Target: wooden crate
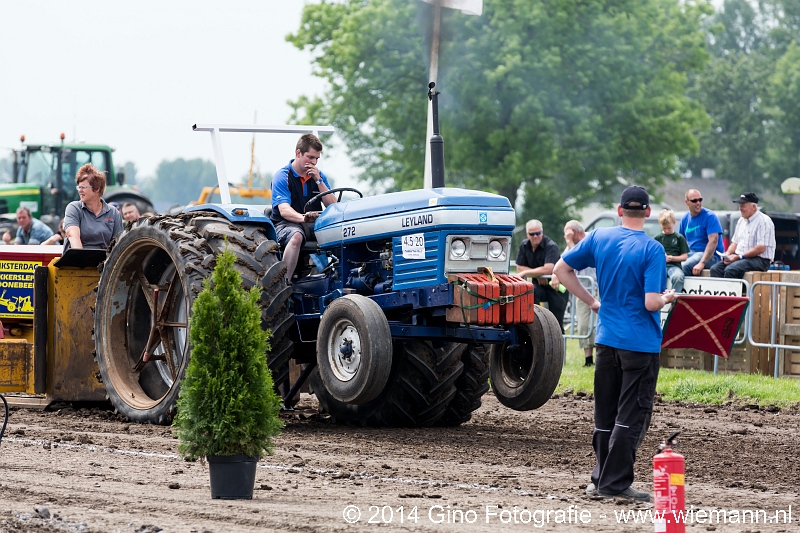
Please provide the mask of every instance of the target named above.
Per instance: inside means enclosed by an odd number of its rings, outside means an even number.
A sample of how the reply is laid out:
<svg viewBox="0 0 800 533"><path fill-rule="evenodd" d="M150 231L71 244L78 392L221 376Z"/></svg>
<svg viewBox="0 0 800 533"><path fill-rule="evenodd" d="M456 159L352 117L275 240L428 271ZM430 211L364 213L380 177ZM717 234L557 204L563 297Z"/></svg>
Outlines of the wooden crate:
<svg viewBox="0 0 800 533"><path fill-rule="evenodd" d="M749 373L750 369L749 351L746 341L744 344L734 345L728 358L720 358L718 365L718 372L723 373ZM714 356L707 354L710 359L710 366L706 369L713 370L713 360Z"/></svg>
<svg viewBox="0 0 800 533"><path fill-rule="evenodd" d="M775 337L778 344L798 346L798 350L781 350L782 365L778 372L782 375L800 378L800 289L783 287L779 289L779 303L775 323L776 330ZM774 375L776 349L752 346L748 341L741 345L735 345L728 359L719 358L718 372L747 373L760 373L766 375ZM751 328L754 341L762 343L770 343L773 312L769 286L757 286L751 302L753 317ZM697 350L685 349L670 349L661 351L661 367L713 370L714 356ZM748 272L744 278L751 286L758 281L768 281L794 283L800 283L800 271L795 271Z"/></svg>
<svg viewBox="0 0 800 533"><path fill-rule="evenodd" d="M791 345L800 347L800 289L791 287L782 288L781 300L784 304L781 308L781 313L779 327L779 343L785 345ZM796 350L782 350L782 367L779 372L784 376L800 378L800 348ZM791 272L784 272L784 282L800 283L800 272Z"/></svg>
<svg viewBox="0 0 800 533"><path fill-rule="evenodd" d="M681 348L675 349L663 349L660 354L660 359L661 367L666 368L686 369L707 370L705 358L710 355L698 350Z"/></svg>
<svg viewBox="0 0 800 533"><path fill-rule="evenodd" d="M713 371L714 365L714 355L699 350L689 349L666 349L661 352L660 359L662 368L691 369ZM718 372L725 373L750 373L749 351L746 345L734 345L728 358L719 358Z"/></svg>
<svg viewBox="0 0 800 533"><path fill-rule="evenodd" d="M751 324L752 338L757 342L770 343L770 332L772 316L772 303L770 297L770 286L757 286L754 290L750 303L753 318ZM750 373L759 373L771 376L774 372L774 349L752 346L748 342L750 367ZM780 281L783 271L769 271L765 272L749 272L745 274L745 280L752 285L759 281Z"/></svg>
<svg viewBox="0 0 800 533"><path fill-rule="evenodd" d="M754 307L752 329L754 341L767 343L771 342L772 316L775 311L775 343L800 346L800 292L797 288L783 287L779 288L779 309L773 310L768 286L756 286L751 303ZM751 372L774 376L776 349L751 346ZM748 273L745 279L752 284L758 281L770 281L792 283L800 283L800 271L769 271ZM800 377L800 350L781 350L782 365L779 369L779 375Z"/></svg>

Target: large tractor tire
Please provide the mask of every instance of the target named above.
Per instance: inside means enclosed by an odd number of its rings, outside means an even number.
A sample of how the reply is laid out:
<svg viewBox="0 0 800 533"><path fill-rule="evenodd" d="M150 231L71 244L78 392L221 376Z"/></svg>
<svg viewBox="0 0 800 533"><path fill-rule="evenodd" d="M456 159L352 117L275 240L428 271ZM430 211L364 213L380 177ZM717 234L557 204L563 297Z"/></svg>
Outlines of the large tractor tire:
<svg viewBox="0 0 800 533"><path fill-rule="evenodd" d="M463 370L461 357L466 345L457 343L435 345L429 341L394 341L391 372L384 390L373 400L359 405L349 404L336 400L326 389L317 369L310 375L310 385L319 402L321 411L328 413L336 423L340 423L379 427L425 427L434 425L445 413L456 393L455 383Z"/></svg>
<svg viewBox="0 0 800 533"><path fill-rule="evenodd" d="M535 309L535 319L533 323L515 326L519 344L493 345L490 351L490 368L491 386L498 400L505 406L518 411L525 411L535 409L545 404L551 396L559 381L564 360L564 342L560 325L552 312L536 304Z"/></svg>
<svg viewBox="0 0 800 533"><path fill-rule="evenodd" d="M192 304L215 267L217 257L226 247L236 255L235 268L239 271L245 288L261 287L262 327L272 329L271 350L266 356L276 385L288 380L288 357L292 350L292 342L287 334L294 321L289 299L291 290L285 281L285 265L277 257L278 247L261 228L236 226L214 213L198 212L175 216L158 216L141 219L113 240L106 260L102 265L95 314L95 355L108 398L119 413L136 422L169 424L174 416L181 381L190 357L189 326Z"/></svg>
<svg viewBox="0 0 800 533"><path fill-rule="evenodd" d="M482 404L482 397L489 389L489 345L469 343L466 347L461 358L464 370L455 383L457 391L455 396L448 406L446 412L436 424L440 426L458 426L470 420L473 412L480 408Z"/></svg>

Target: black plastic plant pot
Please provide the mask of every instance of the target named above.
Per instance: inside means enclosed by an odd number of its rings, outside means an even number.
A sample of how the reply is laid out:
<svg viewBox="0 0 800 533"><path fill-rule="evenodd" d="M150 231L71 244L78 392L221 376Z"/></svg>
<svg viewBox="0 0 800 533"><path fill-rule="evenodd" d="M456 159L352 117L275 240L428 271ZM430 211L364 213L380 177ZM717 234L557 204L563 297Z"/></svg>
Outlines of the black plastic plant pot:
<svg viewBox="0 0 800 533"><path fill-rule="evenodd" d="M234 455L230 456L208 456L207 460L209 464L211 492L212 499L252 499L254 488L258 458L244 455Z"/></svg>

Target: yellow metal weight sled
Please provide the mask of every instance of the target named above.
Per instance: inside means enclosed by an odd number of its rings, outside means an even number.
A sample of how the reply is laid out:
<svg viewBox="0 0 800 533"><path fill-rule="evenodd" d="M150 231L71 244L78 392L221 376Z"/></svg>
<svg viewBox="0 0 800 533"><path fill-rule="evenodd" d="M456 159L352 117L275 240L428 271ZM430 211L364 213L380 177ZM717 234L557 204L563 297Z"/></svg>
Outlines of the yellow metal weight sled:
<svg viewBox="0 0 800 533"><path fill-rule="evenodd" d="M104 401L106 397L93 356L94 342L92 337L93 319L92 310L95 304L96 290L100 275L97 268L106 256L104 250L70 250L61 257L61 246L11 246L0 249L0 287L3 291L0 303L0 319L2 323L0 343L0 393L22 393L39 396L22 400L11 399L43 407L55 401Z"/></svg>

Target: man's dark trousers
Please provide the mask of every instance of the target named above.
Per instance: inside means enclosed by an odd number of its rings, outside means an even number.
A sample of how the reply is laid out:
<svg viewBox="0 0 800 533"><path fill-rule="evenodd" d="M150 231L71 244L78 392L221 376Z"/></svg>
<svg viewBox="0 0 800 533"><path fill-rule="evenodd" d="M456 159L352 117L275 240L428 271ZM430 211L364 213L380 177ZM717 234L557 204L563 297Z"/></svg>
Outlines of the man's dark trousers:
<svg viewBox="0 0 800 533"><path fill-rule="evenodd" d="M598 460L591 477L598 491L604 494L618 494L631 486L634 478L634 466L636 450L649 425L659 367L659 353L636 352L618 349L598 344L595 363L594 392L594 409L595 429L593 435L593 447Z"/></svg>
<svg viewBox="0 0 800 533"><path fill-rule="evenodd" d="M770 263L768 259L760 257L743 258L728 265L726 265L721 261L712 267L710 273L711 277L721 277L728 278L743 279L746 272L751 271L768 271Z"/></svg>
<svg viewBox="0 0 800 533"><path fill-rule="evenodd" d="M570 294L566 292L562 293L552 288L549 284L549 279L547 285L540 285L537 279L533 279L534 289L535 303L540 304L545 301L548 302L548 307L550 311L556 318L563 332L563 325L564 317Z"/></svg>

